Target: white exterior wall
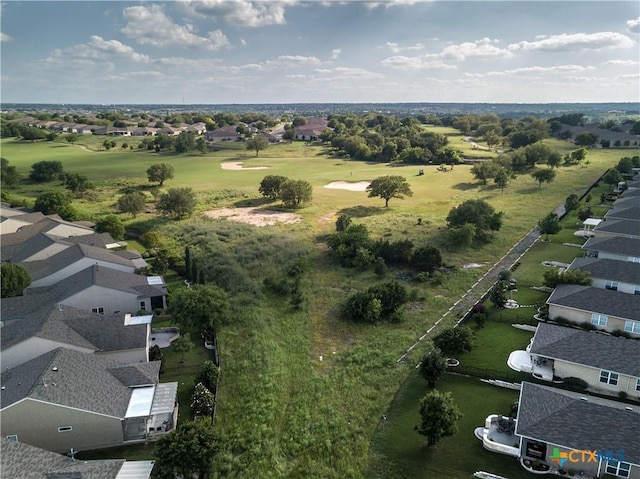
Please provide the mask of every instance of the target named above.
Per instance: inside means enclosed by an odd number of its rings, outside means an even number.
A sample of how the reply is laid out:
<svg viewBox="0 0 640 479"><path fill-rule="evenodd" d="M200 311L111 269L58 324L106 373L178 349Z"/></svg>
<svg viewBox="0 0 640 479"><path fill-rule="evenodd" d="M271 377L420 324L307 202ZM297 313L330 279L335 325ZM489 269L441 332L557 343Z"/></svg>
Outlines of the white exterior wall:
<svg viewBox="0 0 640 479"><path fill-rule="evenodd" d="M87 257L85 257L68 266L50 275L32 282L30 287L36 287L49 286L57 283L77 273L95 265L134 274L136 267L132 264L128 266L113 263L102 260L97 260Z"/></svg>
<svg viewBox="0 0 640 479"><path fill-rule="evenodd" d="M138 298L138 295L121 291L110 289L95 285L93 285L74 295L63 300L62 303L66 305L89 311L93 308L98 307L104 307L104 315L124 314L129 313L134 314L140 309L139 305L139 301L145 301L147 311L151 311L150 298Z"/></svg>
<svg viewBox="0 0 640 479"><path fill-rule="evenodd" d="M84 348L34 336L22 342L0 351L0 360L3 370L15 367L34 358L53 350L62 347L88 353L94 353L93 349Z"/></svg>

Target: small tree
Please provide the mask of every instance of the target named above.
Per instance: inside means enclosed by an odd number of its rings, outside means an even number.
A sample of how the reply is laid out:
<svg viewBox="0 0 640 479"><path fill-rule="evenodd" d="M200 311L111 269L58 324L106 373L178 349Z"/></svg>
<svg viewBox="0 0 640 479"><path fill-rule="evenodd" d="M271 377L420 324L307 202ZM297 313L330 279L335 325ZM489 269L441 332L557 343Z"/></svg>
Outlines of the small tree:
<svg viewBox="0 0 640 479"><path fill-rule="evenodd" d="M336 231L339 232L345 231L352 223L352 219L350 215L346 214L342 213L344 214L339 215L335 225L336 227Z"/></svg>
<svg viewBox="0 0 640 479"><path fill-rule="evenodd" d="M313 190L311 184L303 180L286 180L281 187L280 197L285 205L286 206L292 208L296 208L300 207L302 203L309 202L312 198L312 194Z"/></svg>
<svg viewBox="0 0 640 479"><path fill-rule="evenodd" d="M366 189L369 192L368 197L379 197L385 199L385 207L388 207L388 203L391 198L397 198L401 199L405 196L412 196L412 191L405 177L386 175L388 176L379 177L373 180Z"/></svg>
<svg viewBox="0 0 640 479"><path fill-rule="evenodd" d="M617 169L613 168L608 170L602 178L602 181L612 186L616 185L623 180L622 174L617 170Z"/></svg>
<svg viewBox="0 0 640 479"><path fill-rule="evenodd" d="M31 166L31 170L29 175L29 179L34 182L45 182L60 178L63 173L63 167L61 161L42 161L35 163Z"/></svg>
<svg viewBox="0 0 640 479"><path fill-rule="evenodd" d="M120 212L125 213L131 213L134 218L140 213L144 211L146 203L146 198L145 194L139 191L134 191L132 192L126 193L118 199L117 203L117 207Z"/></svg>
<svg viewBox="0 0 640 479"><path fill-rule="evenodd" d="M434 247L428 246L415 249L411 259L411 263L418 271L425 272L431 275L436 269L442 266L443 262L440 250Z"/></svg>
<svg viewBox="0 0 640 479"><path fill-rule="evenodd" d="M108 215L101 219L96 225L96 231L102 233L106 232L110 234L114 239L119 240L124 239L125 232L125 228L121 220L118 216L111 214L113 215Z"/></svg>
<svg viewBox="0 0 640 479"><path fill-rule="evenodd" d="M184 187L182 188L171 188L165 193L160 196L157 205L157 209L162 213L168 215L172 215L180 219L191 215L195 209L196 203L196 196L191 187Z"/></svg>
<svg viewBox="0 0 640 479"><path fill-rule="evenodd" d="M599 137L595 134L585 131L576 135L574 142L576 146L586 147L590 147L594 145L597 141Z"/></svg>
<svg viewBox="0 0 640 479"><path fill-rule="evenodd" d="M580 204L578 196L575 194L570 194L565 200L565 211L568 212L575 210L579 207Z"/></svg>
<svg viewBox="0 0 640 479"><path fill-rule="evenodd" d="M190 407L194 416L212 416L215 409L215 396L208 388L201 383L197 383L192 394Z"/></svg>
<svg viewBox="0 0 640 479"><path fill-rule="evenodd" d="M421 374L428 383L428 387L433 388L436 386L437 381L442 375L446 369L446 359L438 348L431 348L422 358L419 368Z"/></svg>
<svg viewBox="0 0 640 479"><path fill-rule="evenodd" d="M259 133L251 138L246 141L246 149L252 151L250 150L256 151L256 157L259 156L259 152L269 147L269 140Z"/></svg>
<svg viewBox="0 0 640 479"><path fill-rule="evenodd" d="M496 307L501 308L505 305L507 301L507 297L506 293L509 288L509 282L504 280L498 280L491 290L489 297L491 301Z"/></svg>
<svg viewBox="0 0 640 479"><path fill-rule="evenodd" d="M273 175L266 175L263 179L260 184L259 191L262 195L269 198L274 201L280 198L281 189L283 184L289 179L285 176Z"/></svg>
<svg viewBox="0 0 640 479"><path fill-rule="evenodd" d="M151 165L146 171L148 178L149 182L158 182L160 186L163 186L164 181L171 179L174 175L175 170L173 166L169 163L163 162L165 163L160 163Z"/></svg>
<svg viewBox="0 0 640 479"><path fill-rule="evenodd" d="M434 346L441 350L444 355L451 356L457 356L465 352L472 351L474 336L470 329L466 327L447 328L433 338L433 342Z"/></svg>
<svg viewBox="0 0 640 479"><path fill-rule="evenodd" d="M77 173L66 173L62 175L63 186L76 195L80 196L84 194L87 190L94 188L94 185L90 182L86 176L81 175Z"/></svg>
<svg viewBox="0 0 640 479"><path fill-rule="evenodd" d="M4 158L0 158L1 163L0 178L1 183L3 187L7 187L15 185L19 179L19 175L15 166L9 165L9 161Z"/></svg>
<svg viewBox="0 0 640 479"><path fill-rule="evenodd" d="M34 208L35 211L39 211L46 215L58 214L62 219L69 221L74 221L76 213L71 204L71 198L66 191L50 191L41 194L36 198Z"/></svg>
<svg viewBox="0 0 640 479"><path fill-rule="evenodd" d="M548 168L544 168L546 169L541 169L534 172L531 176L539 183L539 187L541 188L542 183L546 182L547 183L551 183L554 179L556 175L555 170Z"/></svg>
<svg viewBox="0 0 640 479"><path fill-rule="evenodd" d="M545 235L545 241L548 241L550 235L556 234L561 231L561 226L558 218L555 213L550 213L538 222L538 229L540 233Z"/></svg>
<svg viewBox="0 0 640 479"><path fill-rule="evenodd" d="M24 289L28 287L31 282L31 278L27 270L22 266L18 264L9 263L0 264L0 275L1 297L6 298L21 295Z"/></svg>
<svg viewBox="0 0 640 479"><path fill-rule="evenodd" d="M73 145L78 139L78 134L76 133L71 133L65 136L67 137L65 138L67 142Z"/></svg>
<svg viewBox="0 0 640 479"><path fill-rule="evenodd" d="M172 315L173 320L186 327L197 327L201 329L207 327L211 327L215 330L222 324L228 320L230 316L230 307L228 297L225 291L216 286L208 285L195 285L189 288L182 288L175 291L168 308L168 313Z"/></svg>
<svg viewBox="0 0 640 479"><path fill-rule="evenodd" d="M213 361L208 360L203 363L198 372L195 378L195 383L201 383L210 391L215 393L216 391L218 379L220 372L220 368L215 365Z"/></svg>
<svg viewBox="0 0 640 479"><path fill-rule="evenodd" d="M454 435L457 431L457 424L463 416L454 403L453 398L450 392L441 392L434 390L425 395L420 401L420 406L419 410L421 418L420 424L415 428L419 434L426 436L428 445L431 447L435 446L442 438Z"/></svg>
<svg viewBox="0 0 640 479"><path fill-rule="evenodd" d="M496 174L495 173L494 182L497 186L501 188L501 192L503 193L504 189L508 184L510 178L506 170L505 169L500 169Z"/></svg>
<svg viewBox="0 0 640 479"><path fill-rule="evenodd" d="M193 349L194 345L190 337L190 333L184 333L177 339L171 344L175 352L181 353L181 362L184 362L184 358L185 354Z"/></svg>
<svg viewBox="0 0 640 479"><path fill-rule="evenodd" d="M475 232L474 239L480 241L485 241L489 240L488 231L498 231L502 225L503 212L496 212L494 208L484 200L466 200L460 205L451 209L446 219L449 228L454 228L462 226L466 224L471 224L475 226Z"/></svg>

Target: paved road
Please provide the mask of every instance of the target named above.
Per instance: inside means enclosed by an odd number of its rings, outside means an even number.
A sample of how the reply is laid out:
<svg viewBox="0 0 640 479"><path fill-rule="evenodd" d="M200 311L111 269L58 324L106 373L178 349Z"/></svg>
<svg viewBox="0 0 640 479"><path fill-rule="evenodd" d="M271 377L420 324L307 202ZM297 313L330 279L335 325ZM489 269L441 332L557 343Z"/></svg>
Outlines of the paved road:
<svg viewBox="0 0 640 479"><path fill-rule="evenodd" d="M461 319L457 321L456 326L458 326L464 316L491 288L498 278L500 271L511 268L535 243L538 239L540 235L536 227L534 227L501 258L464 294L435 322L433 326L426 331L401 357L397 359L397 363L404 361L408 354L424 340L449 314L454 313L458 314ZM554 212L558 213L557 209Z"/></svg>

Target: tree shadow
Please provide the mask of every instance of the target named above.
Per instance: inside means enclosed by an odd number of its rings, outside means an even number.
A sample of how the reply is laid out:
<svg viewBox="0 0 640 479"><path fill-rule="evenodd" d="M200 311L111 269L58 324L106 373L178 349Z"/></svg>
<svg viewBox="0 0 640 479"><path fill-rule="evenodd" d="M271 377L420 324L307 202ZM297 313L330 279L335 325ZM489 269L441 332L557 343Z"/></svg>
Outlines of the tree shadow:
<svg viewBox="0 0 640 479"><path fill-rule="evenodd" d="M260 198L252 198L239 200L232 204L236 207L257 207L264 206L268 204L275 202L267 197L262 197Z"/></svg>
<svg viewBox="0 0 640 479"><path fill-rule="evenodd" d="M458 183L454 185L452 185L452 188L459 189L457 190L465 191L473 189L483 187L481 186L486 186L488 185L483 185L476 183Z"/></svg>
<svg viewBox="0 0 640 479"><path fill-rule="evenodd" d="M514 191L519 194L531 194L536 192L540 192L542 189L536 186L536 187L525 188Z"/></svg>
<svg viewBox="0 0 640 479"><path fill-rule="evenodd" d="M382 207L378 207L366 206L359 205L353 207L345 208L339 211L338 214L345 214L350 216L354 218L359 218L376 215L384 214L388 210Z"/></svg>

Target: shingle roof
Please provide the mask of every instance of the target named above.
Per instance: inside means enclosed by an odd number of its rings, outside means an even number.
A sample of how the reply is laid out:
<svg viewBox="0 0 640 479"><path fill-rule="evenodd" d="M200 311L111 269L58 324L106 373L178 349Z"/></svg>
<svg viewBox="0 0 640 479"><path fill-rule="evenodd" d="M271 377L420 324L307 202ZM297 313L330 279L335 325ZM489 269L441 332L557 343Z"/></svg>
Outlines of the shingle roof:
<svg viewBox="0 0 640 479"><path fill-rule="evenodd" d="M609 219L609 220L600 222L594 229L593 231L597 233L600 232L611 233L621 235L625 235L640 236L640 222Z"/></svg>
<svg viewBox="0 0 640 479"><path fill-rule="evenodd" d="M118 479L121 471L137 464L148 464L148 461L126 461L125 459L97 460L86 461L82 460L75 460L70 457L44 450L27 444L2 438L0 442L2 457L2 470L3 476L9 478L33 479Z"/></svg>
<svg viewBox="0 0 640 479"><path fill-rule="evenodd" d="M63 348L59 348L42 355L3 373L1 377L3 393L0 398L3 409L22 399L28 398L120 418L125 417L131 394L131 388L121 382L112 372L119 372L120 368L136 368L140 373L136 378L143 385L158 384L159 362L133 364L129 365L104 357ZM126 377L134 377L129 372Z"/></svg>
<svg viewBox="0 0 640 479"><path fill-rule="evenodd" d="M546 304L563 306L589 312L593 312L629 320L640 321L640 295L636 295L586 286L570 285L558 285L548 299Z"/></svg>
<svg viewBox="0 0 640 479"><path fill-rule="evenodd" d="M594 237L586 241L582 248L584 250L592 250L605 252L622 255L636 256L640 257L640 243L637 239L622 237L608 237L604 238Z"/></svg>
<svg viewBox="0 0 640 479"><path fill-rule="evenodd" d="M586 395L554 388L523 382L520 397L516 429L515 434L564 447L579 450L624 451L625 462L640 465L640 442L637 435L640 430L640 407L634 406L631 411L624 409L628 404L589 396L586 401L580 399Z"/></svg>
<svg viewBox="0 0 640 479"><path fill-rule="evenodd" d="M640 221L640 206L627 207L623 208L614 206L614 208L608 211L605 215L605 219L620 219L632 221Z"/></svg>
<svg viewBox="0 0 640 479"><path fill-rule="evenodd" d="M11 243L5 244L4 241L0 250L1 260L15 263L20 263L49 246L55 243L57 241L49 235L40 232L23 241L12 244ZM13 233L4 236L10 236L18 233Z"/></svg>
<svg viewBox="0 0 640 479"><path fill-rule="evenodd" d="M590 272L592 278L608 280L634 284L640 284L640 263L610 259L590 258L578 258L573 261L568 269L573 270L578 269Z"/></svg>
<svg viewBox="0 0 640 479"><path fill-rule="evenodd" d="M607 335L592 331L587 331L544 323L539 323L529 352L550 358L557 359L629 375L640 378L640 341Z"/></svg>

